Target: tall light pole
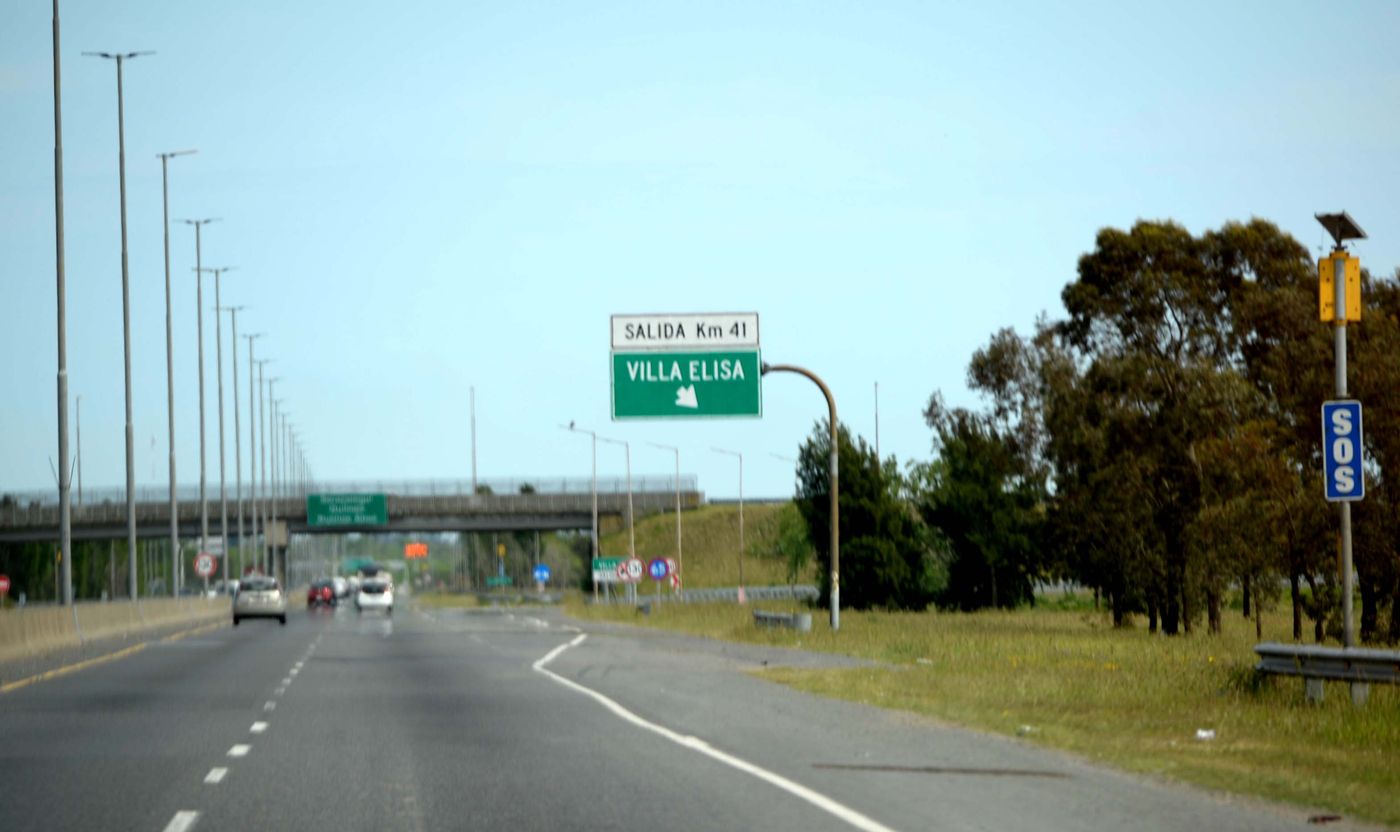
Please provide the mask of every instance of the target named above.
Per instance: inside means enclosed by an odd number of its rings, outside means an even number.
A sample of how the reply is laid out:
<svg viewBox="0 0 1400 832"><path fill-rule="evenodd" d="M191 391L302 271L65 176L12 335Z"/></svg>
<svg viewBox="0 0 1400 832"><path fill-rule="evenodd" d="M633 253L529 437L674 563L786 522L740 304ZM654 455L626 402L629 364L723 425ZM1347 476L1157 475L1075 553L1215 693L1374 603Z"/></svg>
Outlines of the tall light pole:
<svg viewBox="0 0 1400 832"><path fill-rule="evenodd" d="M265 502L267 515L264 530L264 537L268 574L275 575L276 563L275 541L277 517L276 511L278 495L276 491L276 453L275 436L269 439L269 428L275 435L277 401L274 393L276 384L281 377L271 377L266 381L266 393L268 404L267 421L262 426L262 446L267 455L262 464L264 471L264 484L268 498Z"/></svg>
<svg viewBox="0 0 1400 832"><path fill-rule="evenodd" d="M675 478L674 482L675 494L676 528L677 575L683 574L681 512L680 489L680 465L679 448L659 443L649 442L651 446L660 449L673 451L675 455Z"/></svg>
<svg viewBox="0 0 1400 832"><path fill-rule="evenodd" d="M476 429L475 402L474 386L470 386L470 424L472 480L472 494L476 495L478 486L477 477Z"/></svg>
<svg viewBox="0 0 1400 832"><path fill-rule="evenodd" d="M234 415L236 504L237 508L237 535L240 555L238 575L242 575L244 534L243 513L243 504L241 484L241 431L238 401L237 313L246 307L240 306L219 307L220 311L230 312L232 329L231 338L232 351L231 360ZM225 560L232 555L227 549L226 541ZM226 577L226 590L228 585Z"/></svg>
<svg viewBox="0 0 1400 832"><path fill-rule="evenodd" d="M259 524L257 478L256 410L254 398L255 380L254 369L254 341L263 336L262 332L245 336L248 341L248 375L250 468L250 493L251 507L249 536L246 551L252 558L255 568L258 562L255 549Z"/></svg>
<svg viewBox="0 0 1400 832"><path fill-rule="evenodd" d="M266 503L267 499L266 464L265 373L265 366L271 359L264 359L257 362L258 368L257 441L252 452L255 458L254 493L256 524L261 527L263 539L257 558L262 574L267 575L267 556L266 552L267 524Z"/></svg>
<svg viewBox="0 0 1400 832"><path fill-rule="evenodd" d="M626 441L597 436L596 440L624 447L625 453L627 495L628 501L627 520L629 539L629 558L636 558L632 484L630 464L630 444Z"/></svg>
<svg viewBox="0 0 1400 832"><path fill-rule="evenodd" d="M222 550L220 556L223 566L222 572L225 590L228 585L228 559L229 555L228 508L226 489L224 411L222 361L222 316L218 314L222 308L220 286L222 273L232 270L236 267L219 267L204 269L213 273L215 277L216 345L216 357L218 397L219 452L221 531Z"/></svg>
<svg viewBox="0 0 1400 832"><path fill-rule="evenodd" d="M124 53L86 52L82 54L115 61L117 73L118 128L119 140L119 179L124 357L125 398L126 508L128 553L129 593L131 600L137 599L137 543L135 509L134 444L132 405L129 272L128 263L124 142L123 61L153 54L150 50ZM62 281L62 233L58 235L60 282ZM60 420L66 422L66 384ZM66 424L62 424L61 440L66 448ZM55 48L58 40L57 16L55 11ZM55 49L55 74L57 78L57 49ZM66 371L66 362L59 367L62 372ZM64 476L60 473L60 492ZM56 98L56 124L58 102ZM61 514L66 516L67 512L61 509Z"/></svg>
<svg viewBox="0 0 1400 832"><path fill-rule="evenodd" d="M178 512L174 414L173 327L170 262L168 191L168 160L176 156L192 154L194 150L158 154L162 164L164 259L165 283L165 315L167 358L169 478L170 539L174 569L173 587L175 596L179 594L181 579L181 563L178 536Z"/></svg>
<svg viewBox="0 0 1400 832"><path fill-rule="evenodd" d="M572 422L568 425L559 427L570 431L590 435L592 442L592 522L591 537L592 559L596 561L599 556L597 475L597 435L594 431L576 428ZM590 564L590 574L593 575L592 587L595 598L597 594L597 581L592 562Z"/></svg>
<svg viewBox="0 0 1400 832"><path fill-rule="evenodd" d="M203 225L217 221L216 217L207 219L183 220L185 224L193 226L195 231L196 251L196 265L195 270L197 289L197 355L198 367L200 474L199 485L201 530L199 550L202 552L207 550L208 530L208 517L206 463L206 429L204 383L204 366L202 326L202 283L203 274L201 244L201 229ZM167 284L169 267L168 248L167 242Z"/></svg>
<svg viewBox="0 0 1400 832"><path fill-rule="evenodd" d="M59 467L60 549L63 553L64 604L72 604L71 547L71 521L70 484L67 473L68 460L66 329L66 299L63 189L60 46L60 26L58 0L53 0L52 15L52 53L53 75L56 262L57 324L57 385ZM79 502L81 506L80 395L78 401L79 423Z"/></svg>
<svg viewBox="0 0 1400 832"><path fill-rule="evenodd" d="M81 438L81 395L76 396L76 456L78 492L78 504L80 508L83 504L82 467Z"/></svg>
<svg viewBox="0 0 1400 832"><path fill-rule="evenodd" d="M744 588L744 561L745 557L744 548L745 541L744 536L743 467L743 457L741 452L715 447L711 447L714 452L736 457L739 461L739 573L738 599L740 604L746 603Z"/></svg>

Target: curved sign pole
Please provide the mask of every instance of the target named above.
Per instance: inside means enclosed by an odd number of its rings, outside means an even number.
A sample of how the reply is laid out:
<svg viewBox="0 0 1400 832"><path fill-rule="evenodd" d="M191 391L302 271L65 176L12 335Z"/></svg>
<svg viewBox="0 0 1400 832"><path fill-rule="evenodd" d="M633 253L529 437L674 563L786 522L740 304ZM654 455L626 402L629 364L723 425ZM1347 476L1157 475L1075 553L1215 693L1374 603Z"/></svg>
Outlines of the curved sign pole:
<svg viewBox="0 0 1400 832"><path fill-rule="evenodd" d="M833 631L839 630L839 481L837 412L834 397L829 388L817 375L804 368L793 365L763 363L761 370L763 375L773 372L792 372L805 376L819 387L826 399L829 410L830 444L829 457L830 493L830 527L831 549L830 580L831 585L830 608L830 626Z"/></svg>

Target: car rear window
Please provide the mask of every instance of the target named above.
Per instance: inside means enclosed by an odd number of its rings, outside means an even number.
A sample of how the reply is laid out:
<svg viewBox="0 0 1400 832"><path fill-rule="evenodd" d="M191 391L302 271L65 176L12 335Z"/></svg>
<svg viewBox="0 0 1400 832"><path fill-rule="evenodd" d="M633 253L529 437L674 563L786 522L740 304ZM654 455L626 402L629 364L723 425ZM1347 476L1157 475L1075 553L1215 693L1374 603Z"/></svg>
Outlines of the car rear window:
<svg viewBox="0 0 1400 832"><path fill-rule="evenodd" d="M244 591L273 591L278 589L278 584L276 580L271 578L250 578L242 580L241 589Z"/></svg>
<svg viewBox="0 0 1400 832"><path fill-rule="evenodd" d="M362 591L371 594L381 594L387 589L387 585L380 582L367 582L362 585Z"/></svg>

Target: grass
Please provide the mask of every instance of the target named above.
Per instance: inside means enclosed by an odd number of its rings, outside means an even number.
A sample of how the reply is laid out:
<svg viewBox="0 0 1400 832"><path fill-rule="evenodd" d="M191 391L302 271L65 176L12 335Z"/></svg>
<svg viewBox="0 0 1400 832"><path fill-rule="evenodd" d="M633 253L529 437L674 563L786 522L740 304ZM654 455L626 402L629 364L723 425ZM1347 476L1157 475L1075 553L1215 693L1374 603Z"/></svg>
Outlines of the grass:
<svg viewBox="0 0 1400 832"><path fill-rule="evenodd" d="M729 640L806 648L872 659L880 664L863 668L811 670L778 668L763 672L765 678L818 694L909 711L1075 753L1119 767L1226 791L1288 802L1400 827L1400 688L1373 684L1368 706L1353 708L1344 685L1329 683L1323 705L1307 705L1300 680L1256 677L1253 623L1227 613L1222 635L1154 636L1141 629L1116 629L1084 599L1052 599L1042 608L1010 612L950 613L842 612L840 633L830 632L823 612L813 610L814 631L806 634L755 628L748 608L731 604L661 605L644 618L628 607L590 606L578 595L566 602L568 612L582 619L617 620ZM727 532L728 505L686 514L687 586L735 584L737 531ZM786 582L785 565L777 560L749 558L747 583ZM1288 621L1278 615L1265 618L1264 640L1289 641ZM646 550L638 526L638 553L670 555L674 539L663 548L663 529ZM763 603L763 609L793 610L797 604ZM1215 740L1196 740L1197 729L1214 730ZM746 529L756 528L746 508Z"/></svg>
<svg viewBox="0 0 1400 832"><path fill-rule="evenodd" d="M739 585L739 554L738 509L736 505L710 505L682 513L682 546L684 585L687 589ZM780 504L745 505L744 511L745 543L749 551L744 560L744 583L751 586L779 585L789 583L786 562L774 555L763 555L768 542L775 538ZM676 557L675 513L650 516L637 522L635 529L637 556L645 561L657 557ZM604 535L600 538L600 550L604 556L625 556L628 551L628 537L625 529L620 532ZM798 576L797 583L815 583L815 575ZM642 592L649 591L651 582L644 579Z"/></svg>
<svg viewBox="0 0 1400 832"><path fill-rule="evenodd" d="M473 594L430 591L419 591L412 594L412 600L419 605L430 608L474 608L482 606L482 602Z"/></svg>

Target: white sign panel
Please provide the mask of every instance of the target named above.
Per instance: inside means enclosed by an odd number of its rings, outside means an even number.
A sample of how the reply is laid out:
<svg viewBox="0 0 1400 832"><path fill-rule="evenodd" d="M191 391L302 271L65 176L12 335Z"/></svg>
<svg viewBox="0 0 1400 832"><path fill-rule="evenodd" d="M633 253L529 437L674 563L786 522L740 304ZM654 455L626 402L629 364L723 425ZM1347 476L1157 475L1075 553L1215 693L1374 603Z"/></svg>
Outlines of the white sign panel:
<svg viewBox="0 0 1400 832"><path fill-rule="evenodd" d="M619 351L721 349L759 346L758 313L697 313L690 314L613 315L611 319L612 350Z"/></svg>

